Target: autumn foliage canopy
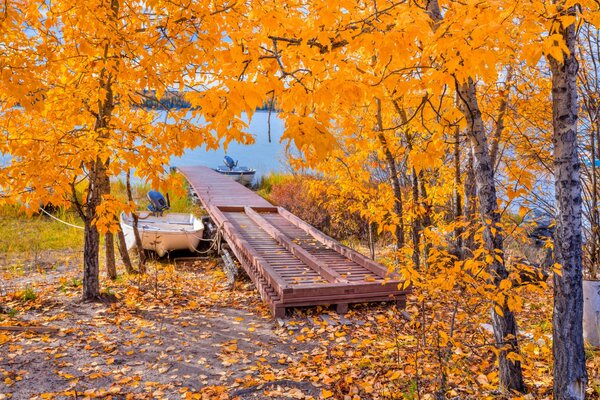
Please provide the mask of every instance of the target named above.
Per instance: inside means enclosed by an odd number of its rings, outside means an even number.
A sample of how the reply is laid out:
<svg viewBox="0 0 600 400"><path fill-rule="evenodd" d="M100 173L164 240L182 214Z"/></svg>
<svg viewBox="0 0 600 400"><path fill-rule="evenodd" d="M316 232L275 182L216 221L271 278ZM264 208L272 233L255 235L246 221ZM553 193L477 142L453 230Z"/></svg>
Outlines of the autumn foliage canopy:
<svg viewBox="0 0 600 400"><path fill-rule="evenodd" d="M596 1L369 1L346 0L192 1L68 0L42 1L16 0L0 4L0 153L10 157L0 172L1 201L15 203L34 213L42 202L77 208L85 224L85 285L96 286L83 294L97 297L99 234L118 232L117 212L135 209L135 204L118 202L110 193L110 179L130 171L157 186L170 184L165 168L169 158L195 147L216 148L231 141L252 142L245 120L264 104L271 103L286 126L282 140L293 150L290 161L294 167L308 167L319 177L303 187L327 199L329 209L356 216L381 237L392 238L394 245L384 261L402 274L415 291L413 333L417 339L412 360L430 359L440 376L435 389L445 394L451 384L467 384L481 378L481 373L451 381L482 347L490 346L499 361L499 372L483 376L504 390L525 391L521 363L525 361L517 337L515 313L523 311L523 291L540 290L525 286L523 276L536 276L549 240L531 256L527 231L542 209L553 219L553 176L561 175L553 163L553 148L565 127L556 125L558 77L578 51L568 35L583 28L594 31L600 22ZM158 101L170 92L179 92L192 107L159 113L144 106L146 100ZM581 264L576 255L559 253L558 262L543 267L566 276L581 280ZM488 321L491 313L495 342L490 344L467 328ZM548 347L525 344L525 351L548 353ZM533 379L532 365L525 364L525 381Z"/></svg>

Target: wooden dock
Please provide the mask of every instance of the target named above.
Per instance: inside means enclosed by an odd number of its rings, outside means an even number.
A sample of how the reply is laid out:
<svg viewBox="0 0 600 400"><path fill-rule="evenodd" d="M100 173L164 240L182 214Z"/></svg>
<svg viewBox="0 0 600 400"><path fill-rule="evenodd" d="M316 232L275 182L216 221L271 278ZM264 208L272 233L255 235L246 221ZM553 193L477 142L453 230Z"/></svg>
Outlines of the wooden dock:
<svg viewBox="0 0 600 400"><path fill-rule="evenodd" d="M238 260L256 286L263 300L268 303L275 317L284 317L286 308L329 304L336 305L338 313L346 312L350 303L393 301L404 307L407 291L400 288L401 282L398 275L389 273L385 267L332 239L281 207L275 207L257 194L230 178L205 167L178 167L188 181L212 219L218 227Z"/></svg>

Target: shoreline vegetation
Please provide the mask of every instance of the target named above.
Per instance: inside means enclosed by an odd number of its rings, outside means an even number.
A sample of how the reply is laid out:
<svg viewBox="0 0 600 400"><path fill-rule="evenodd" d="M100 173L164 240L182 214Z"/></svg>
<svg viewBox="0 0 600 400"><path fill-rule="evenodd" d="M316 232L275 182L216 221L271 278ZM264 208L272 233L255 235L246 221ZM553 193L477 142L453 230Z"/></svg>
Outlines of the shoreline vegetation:
<svg viewBox="0 0 600 400"><path fill-rule="evenodd" d="M191 109L193 108L190 102L186 98L186 92L174 91L167 91L159 99L156 95L156 91L144 91L142 94L144 99L140 106L147 109L158 110L183 109ZM255 108L255 111L264 111L277 112L276 106L276 102L274 99L266 102L261 106Z"/></svg>

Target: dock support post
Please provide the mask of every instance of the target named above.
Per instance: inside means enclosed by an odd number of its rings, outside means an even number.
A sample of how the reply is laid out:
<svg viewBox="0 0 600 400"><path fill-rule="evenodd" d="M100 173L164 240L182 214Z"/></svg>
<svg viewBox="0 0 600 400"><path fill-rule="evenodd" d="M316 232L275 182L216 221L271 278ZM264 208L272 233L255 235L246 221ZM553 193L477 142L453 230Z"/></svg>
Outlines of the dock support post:
<svg viewBox="0 0 600 400"><path fill-rule="evenodd" d="M398 310L402 310L406 308L406 299L404 296L400 298L396 298L395 303L397 311Z"/></svg>
<svg viewBox="0 0 600 400"><path fill-rule="evenodd" d="M341 315L346 314L348 311L348 303L339 303L337 304L336 305L336 312Z"/></svg>
<svg viewBox="0 0 600 400"><path fill-rule="evenodd" d="M273 313L275 318L284 318L286 314L286 308L283 306L274 305L273 308Z"/></svg>

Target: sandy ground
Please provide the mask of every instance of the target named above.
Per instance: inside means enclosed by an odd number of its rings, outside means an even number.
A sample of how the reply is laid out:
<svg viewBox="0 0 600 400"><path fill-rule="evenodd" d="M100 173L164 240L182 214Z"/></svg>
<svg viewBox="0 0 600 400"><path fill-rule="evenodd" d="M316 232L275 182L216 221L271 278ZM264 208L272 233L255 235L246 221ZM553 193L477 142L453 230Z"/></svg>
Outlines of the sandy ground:
<svg viewBox="0 0 600 400"><path fill-rule="evenodd" d="M319 382L295 381L274 378L273 371L285 369L312 351L314 346L293 340L293 331L308 323L306 315L290 316L285 321L273 319L262 304L250 281L242 275L232 291L225 289L223 275L214 262L177 264L175 269L166 274L159 265L144 281L134 277L108 290L118 298L116 302L90 303L80 302L76 270L71 266L53 264L51 268L31 268L18 274L4 272L0 304L17 311L13 317L0 313L0 325L27 325L52 326L59 330L50 333L0 332L0 399L61 398L203 398L207 399L230 398L320 398ZM35 288L36 300L22 301L22 293L14 291L27 285Z"/></svg>

